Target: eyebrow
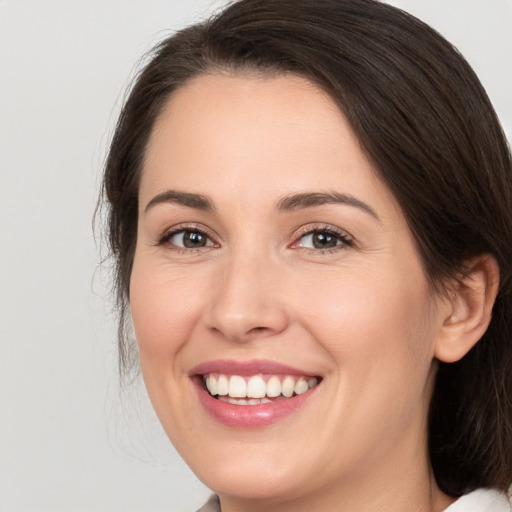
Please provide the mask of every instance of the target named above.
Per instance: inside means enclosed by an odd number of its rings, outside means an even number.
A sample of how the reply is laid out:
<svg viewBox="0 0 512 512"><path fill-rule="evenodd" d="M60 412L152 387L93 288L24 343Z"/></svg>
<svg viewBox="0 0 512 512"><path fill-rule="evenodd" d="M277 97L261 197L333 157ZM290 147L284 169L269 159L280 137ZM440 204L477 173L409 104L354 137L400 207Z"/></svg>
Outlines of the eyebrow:
<svg viewBox="0 0 512 512"><path fill-rule="evenodd" d="M326 193L320 192L307 192L286 196L279 200L277 204L277 210L281 212L289 212L326 204L341 204L355 207L369 214L380 222L380 219L375 211L369 205L354 197L348 194L344 194L335 192Z"/></svg>
<svg viewBox="0 0 512 512"><path fill-rule="evenodd" d="M297 194L285 196L278 201L275 209L279 212L290 212L326 204L341 204L355 207L369 214L380 222L379 218L375 211L368 205L360 200L350 195L336 192L324 193L326 192L305 192ZM159 204L172 203L200 210L213 212L215 209L213 202L206 196L199 194L172 190L168 190L153 197L146 206L144 211L145 213L152 208Z"/></svg>
<svg viewBox="0 0 512 512"><path fill-rule="evenodd" d="M183 192L172 190L168 190L152 198L146 206L144 212L147 213L152 208L159 204L172 203L200 210L205 211L214 211L214 207L212 201L205 196L199 194Z"/></svg>

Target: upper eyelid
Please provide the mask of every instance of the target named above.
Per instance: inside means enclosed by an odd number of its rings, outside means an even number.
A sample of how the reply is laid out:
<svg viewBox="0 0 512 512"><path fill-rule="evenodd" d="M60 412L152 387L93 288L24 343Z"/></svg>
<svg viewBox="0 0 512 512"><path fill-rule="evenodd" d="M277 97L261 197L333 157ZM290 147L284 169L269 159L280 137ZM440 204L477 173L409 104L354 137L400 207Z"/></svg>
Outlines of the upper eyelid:
<svg viewBox="0 0 512 512"><path fill-rule="evenodd" d="M325 231L349 240L355 243L355 238L347 231L334 225L323 223L313 223L294 230L290 237L292 239L290 246L294 245L303 237L309 234ZM201 233L208 237L214 244L219 244L221 240L212 230L200 224L192 223L184 223L166 229L162 231L158 238L157 244L163 243L171 237L183 231L196 231Z"/></svg>
<svg viewBox="0 0 512 512"><path fill-rule="evenodd" d="M195 224L184 224L182 225L177 225L170 228L165 229L158 237L157 241L157 245L164 243L172 237L177 234L184 231L195 231L200 233L208 237L213 243L218 244L217 239L208 228Z"/></svg>
<svg viewBox="0 0 512 512"><path fill-rule="evenodd" d="M325 224L319 224L306 226L300 229L299 233L294 236L294 239L288 247L296 250L300 250L322 254L326 254L334 251L338 251L343 249L356 247L356 243L354 237L347 231L336 226ZM320 233L322 232L327 232L337 237L342 242L334 247L321 249L317 248L304 247L298 244L305 237L316 233Z"/></svg>
<svg viewBox="0 0 512 512"><path fill-rule="evenodd" d="M332 233L349 239L353 241L355 238L347 231L338 227L328 224L319 223L305 226L299 229L296 233L295 237L299 238L308 234L323 231Z"/></svg>

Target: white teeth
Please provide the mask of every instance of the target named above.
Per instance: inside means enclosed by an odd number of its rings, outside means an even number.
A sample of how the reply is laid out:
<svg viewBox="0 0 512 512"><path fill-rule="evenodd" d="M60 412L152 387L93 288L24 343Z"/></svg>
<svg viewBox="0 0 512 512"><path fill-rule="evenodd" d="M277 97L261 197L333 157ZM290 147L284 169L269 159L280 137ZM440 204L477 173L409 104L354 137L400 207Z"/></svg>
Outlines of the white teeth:
<svg viewBox="0 0 512 512"><path fill-rule="evenodd" d="M217 395L218 393L217 385L217 381L214 376L209 376L206 380L206 384L207 388L212 395Z"/></svg>
<svg viewBox="0 0 512 512"><path fill-rule="evenodd" d="M284 396L288 398L292 396L294 391L295 383L295 379L290 376L286 376L282 384L282 391L281 391L283 395Z"/></svg>
<svg viewBox="0 0 512 512"><path fill-rule="evenodd" d="M245 380L242 376L233 375L229 380L229 397L242 398L247 396L247 385Z"/></svg>
<svg viewBox="0 0 512 512"><path fill-rule="evenodd" d="M265 397L267 391L267 387L265 382L261 376L254 376L249 379L247 386L247 396L253 398L260 398Z"/></svg>
<svg viewBox="0 0 512 512"><path fill-rule="evenodd" d="M266 383L262 375L256 375L249 378L236 375L229 376L221 374L219 375L211 375L205 376L204 382L206 387L212 396L216 396L223 401L240 405L257 405L263 403L270 403L269 398L275 398L282 395L287 398L304 393L318 384L318 378L297 377L288 375L281 381L280 377L276 375L270 376Z"/></svg>
<svg viewBox="0 0 512 512"><path fill-rule="evenodd" d="M221 396L224 396L229 394L229 382L226 376L224 375L220 375L217 380L217 394Z"/></svg>
<svg viewBox="0 0 512 512"><path fill-rule="evenodd" d="M280 395L281 393L281 383L280 379L276 376L271 376L267 383L267 390L266 395L269 397L276 397Z"/></svg>
<svg viewBox="0 0 512 512"><path fill-rule="evenodd" d="M309 389L309 386L307 381L301 378L296 383L294 389L295 394L299 395L305 392Z"/></svg>
<svg viewBox="0 0 512 512"><path fill-rule="evenodd" d="M249 405L257 405L271 403L270 399L264 397L259 399L250 398L252 399L242 398L234 398L223 396L218 398L220 399L218 400L235 405L240 405L244 406Z"/></svg>

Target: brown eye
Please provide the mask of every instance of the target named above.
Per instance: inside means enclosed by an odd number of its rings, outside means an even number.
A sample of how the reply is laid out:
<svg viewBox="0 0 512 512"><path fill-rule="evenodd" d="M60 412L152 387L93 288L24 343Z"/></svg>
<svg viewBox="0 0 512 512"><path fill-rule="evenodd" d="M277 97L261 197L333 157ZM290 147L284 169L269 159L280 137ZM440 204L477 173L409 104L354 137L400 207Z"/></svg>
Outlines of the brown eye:
<svg viewBox="0 0 512 512"><path fill-rule="evenodd" d="M184 229L179 231L172 234L168 237L167 241L171 244L177 247L189 249L196 249L214 245L206 234L200 231L188 229Z"/></svg>
<svg viewBox="0 0 512 512"><path fill-rule="evenodd" d="M319 233L314 233L312 236L312 243L313 247L318 249L331 248L337 246L339 241L337 237L331 234L321 232Z"/></svg>
<svg viewBox="0 0 512 512"><path fill-rule="evenodd" d="M326 250L338 247L340 248L352 245L352 240L343 234L328 230L314 230L302 235L296 246L308 249Z"/></svg>
<svg viewBox="0 0 512 512"><path fill-rule="evenodd" d="M204 234L197 232L186 231L183 236L183 243L184 247L189 248L193 248L202 247L206 246L207 242L207 238Z"/></svg>

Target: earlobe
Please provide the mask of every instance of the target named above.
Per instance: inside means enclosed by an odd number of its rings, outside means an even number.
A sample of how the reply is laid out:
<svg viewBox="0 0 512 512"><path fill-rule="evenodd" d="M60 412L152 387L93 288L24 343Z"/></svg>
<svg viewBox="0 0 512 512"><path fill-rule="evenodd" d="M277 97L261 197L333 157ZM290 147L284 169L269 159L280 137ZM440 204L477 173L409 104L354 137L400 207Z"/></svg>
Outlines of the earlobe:
<svg viewBox="0 0 512 512"><path fill-rule="evenodd" d="M480 339L486 331L491 320L492 310L499 289L499 265L493 256L486 254L477 257L466 263L466 272L450 286L448 295L444 302L442 323L435 347L435 357L439 360L445 362L454 362L460 360Z"/></svg>

